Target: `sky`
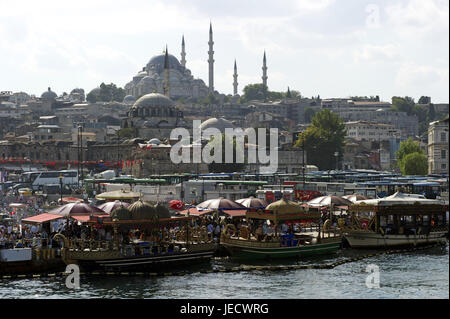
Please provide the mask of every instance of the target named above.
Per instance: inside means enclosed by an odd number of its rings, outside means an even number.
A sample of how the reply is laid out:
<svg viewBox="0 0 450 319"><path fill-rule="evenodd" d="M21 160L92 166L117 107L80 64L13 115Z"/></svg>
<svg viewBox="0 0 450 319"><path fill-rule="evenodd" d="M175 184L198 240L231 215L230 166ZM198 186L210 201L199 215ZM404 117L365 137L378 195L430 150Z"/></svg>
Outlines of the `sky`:
<svg viewBox="0 0 450 319"><path fill-rule="evenodd" d="M208 85L208 44L209 24L212 23L214 38L214 86L220 93L233 94L233 67L236 58L240 95L245 85L262 82L262 57L265 49L267 58L268 88L272 91L296 90L308 97L319 95L323 98L379 95L382 101L391 101L391 96L411 96L417 101L422 95L431 96L433 103L449 103L449 0L441 0L213 0L113 0L41 1L0 0L0 91L25 92L39 96L49 87L59 95L75 88L83 88L87 93L101 83L114 83L121 88L148 63L152 56L160 54L167 44L169 53L180 59L182 34L186 43L186 66L195 78L200 78Z"/></svg>

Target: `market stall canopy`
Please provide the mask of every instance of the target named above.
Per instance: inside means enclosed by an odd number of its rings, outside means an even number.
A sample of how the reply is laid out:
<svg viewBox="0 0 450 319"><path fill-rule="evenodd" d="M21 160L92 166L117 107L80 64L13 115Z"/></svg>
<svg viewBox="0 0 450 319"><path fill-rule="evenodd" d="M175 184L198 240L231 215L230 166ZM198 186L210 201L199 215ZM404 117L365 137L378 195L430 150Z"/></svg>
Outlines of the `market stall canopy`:
<svg viewBox="0 0 450 319"><path fill-rule="evenodd" d="M416 204L425 205L444 205L444 202L442 200L432 199L427 199L425 196L417 194L408 194L397 192L390 196L382 198L375 199L371 199L356 201L353 206L358 206L356 205L365 206L385 206L406 205L412 205Z"/></svg>
<svg viewBox="0 0 450 319"><path fill-rule="evenodd" d="M179 214L186 215L190 214L188 215L195 216L199 216L210 213L214 213L215 211L216 210L206 209L202 209L195 207L191 207L187 209L179 212Z"/></svg>
<svg viewBox="0 0 450 319"><path fill-rule="evenodd" d="M132 200L136 200L140 198L141 194L140 193L122 190L116 190L118 191L105 192L95 196L98 199L111 200L109 199L123 200L127 199Z"/></svg>
<svg viewBox="0 0 450 319"><path fill-rule="evenodd" d="M234 201L227 199L222 198L218 198L216 199L211 199L203 202L197 205L198 208L217 210L222 210L226 209L227 210L238 209L243 210L241 209L246 209L246 207Z"/></svg>
<svg viewBox="0 0 450 319"><path fill-rule="evenodd" d="M103 210L97 207L84 203L70 203L54 209L53 209L48 212L50 214L59 215L65 217L69 217L77 215L87 215L96 214L94 215L104 214Z"/></svg>
<svg viewBox="0 0 450 319"><path fill-rule="evenodd" d="M341 197L328 195L329 196L321 196L313 199L307 202L308 205L313 206L332 206L330 205L339 206L348 206L352 204L353 203L349 200Z"/></svg>
<svg viewBox="0 0 450 319"><path fill-rule="evenodd" d="M118 208L122 206L126 208L127 207L131 204L117 200L114 201L108 202L102 204L98 206L97 207L107 213L110 213Z"/></svg>
<svg viewBox="0 0 450 319"><path fill-rule="evenodd" d="M345 199L346 199L354 203L355 202L357 201L370 199L370 198L360 194L353 194L351 195L346 195L341 197Z"/></svg>
<svg viewBox="0 0 450 319"><path fill-rule="evenodd" d="M22 218L22 223L37 224L38 224L54 220L62 218L64 218L64 216L47 213L43 213L38 215L23 219Z"/></svg>
<svg viewBox="0 0 450 319"><path fill-rule="evenodd" d="M238 203L248 208L264 208L267 206L267 202L263 199L261 199L253 197L248 197L250 198L245 198L237 200L235 201Z"/></svg>

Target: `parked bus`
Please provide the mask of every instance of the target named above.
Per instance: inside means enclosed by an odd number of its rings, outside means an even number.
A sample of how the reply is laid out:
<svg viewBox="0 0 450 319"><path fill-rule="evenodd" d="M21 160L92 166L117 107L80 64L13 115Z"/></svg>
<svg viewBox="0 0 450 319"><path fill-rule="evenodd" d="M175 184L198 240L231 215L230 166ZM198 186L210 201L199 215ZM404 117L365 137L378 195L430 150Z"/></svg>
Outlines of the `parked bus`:
<svg viewBox="0 0 450 319"><path fill-rule="evenodd" d="M62 182L63 185L74 186L78 186L79 181L78 178L78 174L77 170L63 170L59 171L49 171L27 172L22 173L22 182L27 183L31 189L36 190L42 190L44 185L55 184L60 184L60 174L63 177Z"/></svg>

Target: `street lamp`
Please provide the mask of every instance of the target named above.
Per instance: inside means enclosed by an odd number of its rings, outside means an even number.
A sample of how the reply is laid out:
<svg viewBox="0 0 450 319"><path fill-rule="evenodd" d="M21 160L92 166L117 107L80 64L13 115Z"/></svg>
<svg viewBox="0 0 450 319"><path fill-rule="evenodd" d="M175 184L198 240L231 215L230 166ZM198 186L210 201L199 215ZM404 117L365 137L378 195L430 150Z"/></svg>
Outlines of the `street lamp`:
<svg viewBox="0 0 450 319"><path fill-rule="evenodd" d="M59 176L60 186L60 199L62 205L63 186L63 175L61 172Z"/></svg>
<svg viewBox="0 0 450 319"><path fill-rule="evenodd" d="M336 158L336 171L338 171L339 167L338 168L339 164L338 166L338 159L339 153L337 150L335 153L334 151L334 155Z"/></svg>

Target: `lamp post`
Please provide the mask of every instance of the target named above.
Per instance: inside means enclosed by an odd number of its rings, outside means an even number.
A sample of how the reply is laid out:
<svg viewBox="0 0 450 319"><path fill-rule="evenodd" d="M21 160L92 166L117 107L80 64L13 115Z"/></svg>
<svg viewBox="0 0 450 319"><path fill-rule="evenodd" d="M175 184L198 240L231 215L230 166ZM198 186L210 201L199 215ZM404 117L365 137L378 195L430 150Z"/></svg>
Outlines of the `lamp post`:
<svg viewBox="0 0 450 319"><path fill-rule="evenodd" d="M303 183L303 191L305 191L305 140L303 137L302 142L302 167Z"/></svg>
<svg viewBox="0 0 450 319"><path fill-rule="evenodd" d="M63 175L61 172L59 176L60 186L60 199L62 205L63 186Z"/></svg>
<svg viewBox="0 0 450 319"><path fill-rule="evenodd" d="M338 159L339 153L337 150L335 153L334 151L334 155L336 158L336 171L338 171L339 167L338 168L339 164L338 166Z"/></svg>

